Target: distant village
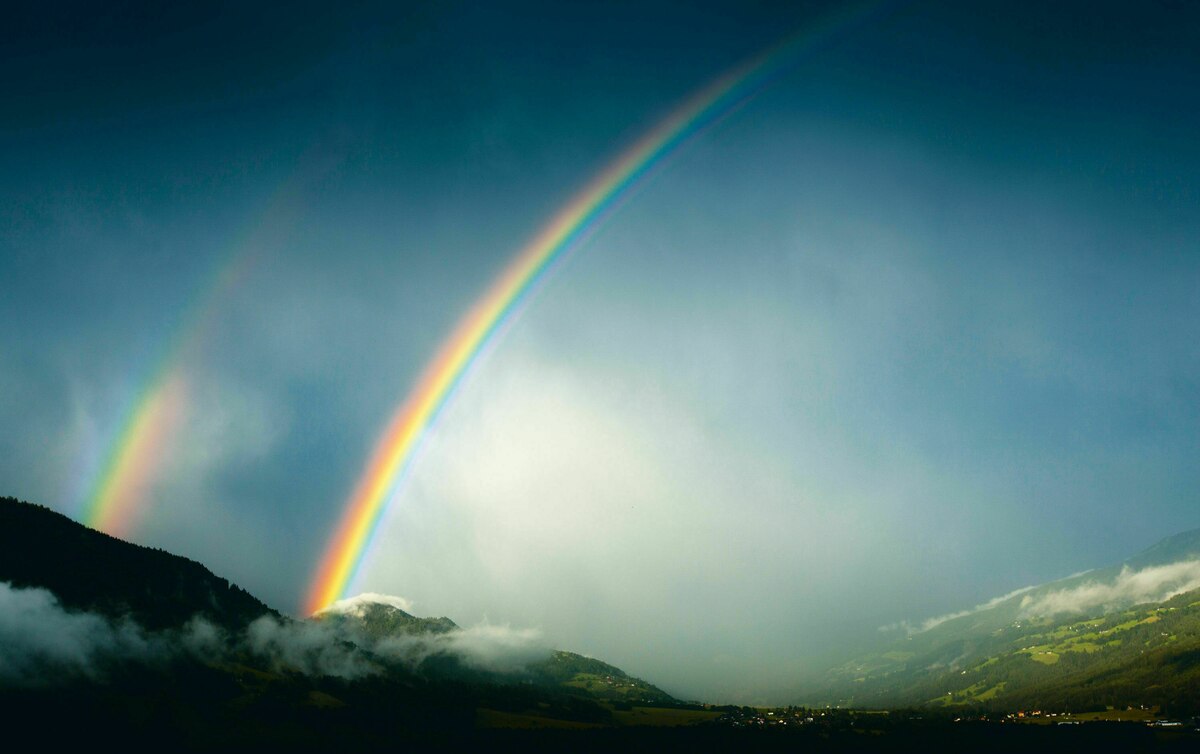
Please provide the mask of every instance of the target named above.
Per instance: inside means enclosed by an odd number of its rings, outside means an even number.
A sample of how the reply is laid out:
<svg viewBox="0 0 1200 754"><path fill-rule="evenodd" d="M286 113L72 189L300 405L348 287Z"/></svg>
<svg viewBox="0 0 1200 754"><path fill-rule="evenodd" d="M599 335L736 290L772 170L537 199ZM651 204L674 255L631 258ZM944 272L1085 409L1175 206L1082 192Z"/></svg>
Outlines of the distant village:
<svg viewBox="0 0 1200 754"><path fill-rule="evenodd" d="M906 724L925 719L926 713L915 710L868 710L841 708L814 709L794 706L771 708L703 705L707 708L723 713L712 722L717 725L739 728L778 728L814 726L842 730L851 728L874 729L885 728L895 724ZM1017 711L995 715L962 716L951 718L952 723L999 723L1055 725L1079 725L1091 723L1110 723L1143 724L1155 728L1188 729L1200 732L1200 717L1178 720L1159 717L1159 709L1150 705L1085 713L1057 712L1037 709Z"/></svg>

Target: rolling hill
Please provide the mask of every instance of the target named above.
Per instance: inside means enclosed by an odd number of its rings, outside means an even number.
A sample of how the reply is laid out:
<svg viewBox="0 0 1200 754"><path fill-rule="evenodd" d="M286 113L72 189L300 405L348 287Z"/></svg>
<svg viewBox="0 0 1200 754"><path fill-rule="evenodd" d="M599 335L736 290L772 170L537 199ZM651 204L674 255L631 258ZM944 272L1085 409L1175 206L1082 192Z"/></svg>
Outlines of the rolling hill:
<svg viewBox="0 0 1200 754"><path fill-rule="evenodd" d="M1200 712L1200 529L1172 536L1121 563L1008 594L960 613L935 619L913 628L880 651L858 657L831 670L813 701L858 706L914 706L1000 709L1041 708L1078 711L1098 708L1153 705L1184 715Z"/></svg>

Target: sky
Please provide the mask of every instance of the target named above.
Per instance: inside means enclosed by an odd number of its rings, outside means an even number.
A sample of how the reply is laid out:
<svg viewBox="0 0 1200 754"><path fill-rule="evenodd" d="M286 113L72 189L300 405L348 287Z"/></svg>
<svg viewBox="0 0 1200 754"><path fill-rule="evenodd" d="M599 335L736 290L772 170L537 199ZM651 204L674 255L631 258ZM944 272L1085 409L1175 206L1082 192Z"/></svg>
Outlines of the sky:
<svg viewBox="0 0 1200 754"><path fill-rule="evenodd" d="M955 612L1022 587L1119 561L1165 536L1199 526L1200 300L1199 8L1188 3L983 3L304 3L40 4L15 12L0 34L0 491L82 519L124 421L151 385L170 384L120 536L198 560L282 611L299 614L315 570L381 432L442 342L509 260L591 179L691 95L791 34L844 18L658 165L554 271L483 353L433 427L384 517L352 588L408 599L416 614L539 632L551 644L602 658L685 698L786 702L811 673L878 638L881 626Z"/></svg>

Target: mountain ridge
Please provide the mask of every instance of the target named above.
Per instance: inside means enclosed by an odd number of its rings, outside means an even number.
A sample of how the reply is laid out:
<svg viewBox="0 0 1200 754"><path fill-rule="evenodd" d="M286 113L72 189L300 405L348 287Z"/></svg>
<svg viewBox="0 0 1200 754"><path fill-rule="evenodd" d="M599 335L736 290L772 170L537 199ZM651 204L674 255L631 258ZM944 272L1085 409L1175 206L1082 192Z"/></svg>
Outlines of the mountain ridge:
<svg viewBox="0 0 1200 754"><path fill-rule="evenodd" d="M1127 559L1120 564L1139 568L1155 565L1161 565L1174 561L1189 559L1200 558L1200 527L1178 533L1164 538Z"/></svg>
<svg viewBox="0 0 1200 754"><path fill-rule="evenodd" d="M217 575L198 562L161 550L131 543L90 528L48 508L9 497L0 497L0 579L18 587L42 587L52 592L65 608L101 613L112 618L131 618L149 630L180 627L198 615L223 628L239 631L264 614L279 618L280 614L237 585Z"/></svg>

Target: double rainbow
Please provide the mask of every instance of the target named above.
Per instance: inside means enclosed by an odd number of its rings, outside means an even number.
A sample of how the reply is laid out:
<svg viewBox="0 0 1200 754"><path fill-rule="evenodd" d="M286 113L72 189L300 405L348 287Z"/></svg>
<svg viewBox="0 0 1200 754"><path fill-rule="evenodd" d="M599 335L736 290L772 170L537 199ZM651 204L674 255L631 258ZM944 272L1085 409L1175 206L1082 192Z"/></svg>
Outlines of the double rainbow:
<svg viewBox="0 0 1200 754"><path fill-rule="evenodd" d="M857 7L791 37L723 75L691 97L611 163L553 217L519 253L459 323L387 425L346 506L334 534L323 555L305 601L305 610L314 614L344 596L370 550L372 540L392 500L398 497L419 445L488 341L519 311L524 300L570 250L577 248L616 206L669 155L753 95L802 48L808 48L866 16L875 4Z"/></svg>

